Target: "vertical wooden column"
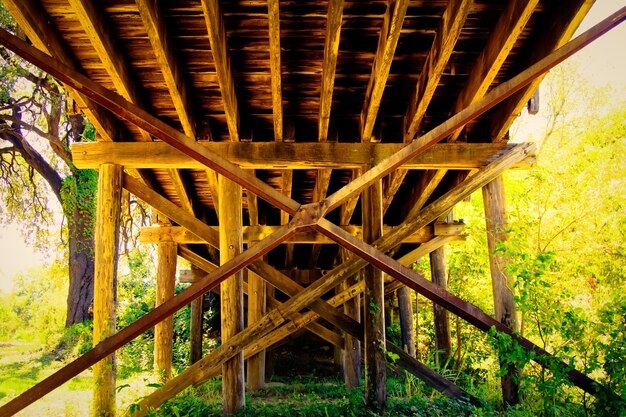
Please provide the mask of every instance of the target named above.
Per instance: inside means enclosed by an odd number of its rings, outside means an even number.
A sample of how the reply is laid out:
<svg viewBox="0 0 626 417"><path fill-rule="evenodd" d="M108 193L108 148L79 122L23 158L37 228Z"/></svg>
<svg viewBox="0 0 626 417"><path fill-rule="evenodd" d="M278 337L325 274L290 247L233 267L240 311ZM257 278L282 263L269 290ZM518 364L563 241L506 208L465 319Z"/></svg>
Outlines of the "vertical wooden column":
<svg viewBox="0 0 626 417"><path fill-rule="evenodd" d="M96 215L95 246L94 318L93 324L94 328L93 341L94 346L115 332L115 284L117 269L117 261L119 234L119 224L121 201L121 193L122 167L114 164L102 164L99 169L98 192ZM93 367L94 381L94 390L92 415L99 417L115 416L115 387L114 354L99 362Z"/></svg>
<svg viewBox="0 0 626 417"><path fill-rule="evenodd" d="M193 364L202 358L202 347L203 325L204 303L204 294L191 302L190 321L190 363ZM192 265L191 268L194 282L203 277L206 273L201 269Z"/></svg>
<svg viewBox="0 0 626 417"><path fill-rule="evenodd" d="M361 367L361 344L359 339L345 333L344 338L345 341L343 355L343 369L344 381L347 388L353 388L360 385ZM361 323L361 297L358 293L353 299L347 301L344 305L344 313ZM339 291L344 291L357 282L358 277L351 277L341 283L338 287ZM348 258L342 249L342 256L344 261Z"/></svg>
<svg viewBox="0 0 626 417"><path fill-rule="evenodd" d="M156 287L155 306L159 306L174 296L174 292L177 261L177 244L170 240L164 240L157 243L157 260ZM173 316L170 316L155 325L154 354L154 371L160 382L168 381L172 376L173 327Z"/></svg>
<svg viewBox="0 0 626 417"><path fill-rule="evenodd" d="M261 319L266 312L266 285L264 280L255 273L248 271L248 325L252 324ZM247 370L247 380L249 392L255 392L264 387L265 379L265 349L257 354L248 359Z"/></svg>
<svg viewBox="0 0 626 417"><path fill-rule="evenodd" d="M505 273L506 260L502 254L495 252L498 243L506 241L505 231L508 226L505 191L502 177L498 177L483 188L483 197L488 241L489 255L494 303L495 318L512 329L518 331L519 327L514 299L513 282ZM518 372L513 365L506 365L508 369L506 374L501 378L501 383L504 402L511 405L517 404L519 400L519 385L517 376Z"/></svg>
<svg viewBox="0 0 626 417"><path fill-rule="evenodd" d="M240 186L224 177L220 176L218 181L219 209L220 260L223 264L242 252L242 190ZM243 272L241 271L227 279L220 284L221 304L221 332L222 342L227 341L243 329ZM243 351L222 364L222 387L225 416L236 414L245 404L244 387L244 369Z"/></svg>
<svg viewBox="0 0 626 417"><path fill-rule="evenodd" d="M434 314L435 336L435 344L437 353L436 358L439 361L447 360L451 354L451 337L448 311L444 308L436 304L433 305ZM430 264L432 281L447 291L447 285L446 262L444 247L440 247L430 253Z"/></svg>
<svg viewBox="0 0 626 417"><path fill-rule="evenodd" d="M383 272L369 264L364 270L365 282L365 304L364 308L365 348L366 402L370 408L380 411L384 410L386 398L386 369L385 346L384 287ZM362 192L363 236L365 242L370 243L382 236L382 184L380 180L374 183L371 187Z"/></svg>
<svg viewBox="0 0 626 417"><path fill-rule="evenodd" d="M402 347L411 357L416 357L415 342L415 333L413 323L413 312L411 296L411 292L409 288L404 286L397 290L401 333L402 341Z"/></svg>

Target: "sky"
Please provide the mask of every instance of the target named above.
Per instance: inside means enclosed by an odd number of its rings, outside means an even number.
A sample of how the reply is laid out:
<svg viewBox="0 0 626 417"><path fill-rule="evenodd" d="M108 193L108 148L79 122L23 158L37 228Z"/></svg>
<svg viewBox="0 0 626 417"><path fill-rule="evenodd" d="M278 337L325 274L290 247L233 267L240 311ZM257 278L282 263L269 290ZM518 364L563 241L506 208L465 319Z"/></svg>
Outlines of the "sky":
<svg viewBox="0 0 626 417"><path fill-rule="evenodd" d="M626 92L626 54L622 53L626 41L626 23L623 23L578 53L572 58L578 62L581 75L591 83L600 86L610 84L616 97L623 99L622 93ZM17 225L9 224L0 226L0 291L9 292L13 289L14 278L16 274L27 272L29 268L45 264L46 260L53 257L35 250L32 246L26 242ZM597 0L579 29L577 34L589 28L624 5L623 0Z"/></svg>

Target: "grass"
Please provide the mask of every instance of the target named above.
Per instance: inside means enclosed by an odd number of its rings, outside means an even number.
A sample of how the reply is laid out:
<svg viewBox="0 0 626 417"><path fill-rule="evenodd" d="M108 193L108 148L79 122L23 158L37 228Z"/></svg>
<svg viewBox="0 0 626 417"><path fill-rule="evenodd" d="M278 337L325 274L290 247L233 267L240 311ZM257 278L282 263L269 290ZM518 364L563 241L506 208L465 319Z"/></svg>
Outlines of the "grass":
<svg viewBox="0 0 626 417"><path fill-rule="evenodd" d="M6 342L0 342L0 404L4 404L14 397L25 391L63 366L68 361L58 361L53 353L48 352L34 344L23 342ZM15 416L22 417L39 417L43 416L54 417L80 417L89 415L89 408L92 398L93 376L90 368L26 408ZM152 390L148 385L151 381L152 375L144 373L133 375L129 380L117 380L119 391L117 396L118 410L124 410L134 401Z"/></svg>

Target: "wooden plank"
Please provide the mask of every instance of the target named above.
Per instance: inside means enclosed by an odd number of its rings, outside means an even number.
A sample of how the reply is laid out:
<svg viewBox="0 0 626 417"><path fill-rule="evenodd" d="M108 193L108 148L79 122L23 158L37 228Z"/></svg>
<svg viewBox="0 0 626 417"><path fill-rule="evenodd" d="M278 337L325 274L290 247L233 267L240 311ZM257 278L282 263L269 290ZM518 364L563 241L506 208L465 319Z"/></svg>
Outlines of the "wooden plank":
<svg viewBox="0 0 626 417"><path fill-rule="evenodd" d="M404 142L409 143L418 133L424 116L436 89L445 68L457 42L473 1L469 0L450 0L444 13L431 48L408 106L404 124L405 128Z"/></svg>
<svg viewBox="0 0 626 417"><path fill-rule="evenodd" d="M271 84L274 133L274 138L276 142L282 142L283 138L283 118L282 95L282 77L281 58L280 35L280 21L279 0L268 0L268 25L270 49L269 48L270 60Z"/></svg>
<svg viewBox="0 0 626 417"><path fill-rule="evenodd" d="M364 334L366 401L368 407L373 410L384 411L387 393L386 386L385 322L384 307L384 281L382 271L369 264L364 271L365 290L364 305ZM372 243L380 238L383 232L382 203L382 181L375 181L373 185L364 191L362 196L363 242Z"/></svg>
<svg viewBox="0 0 626 417"><path fill-rule="evenodd" d="M326 213L338 207L348 198L359 193L374 181L392 172L406 162L430 147L453 132L457 129L521 89L559 63L622 22L626 17L626 8L623 8L567 44L547 56L510 80L499 85L482 98L427 133L390 157L380 162L374 167L326 199L324 206Z"/></svg>
<svg viewBox="0 0 626 417"><path fill-rule="evenodd" d="M283 192L287 197L291 198L292 189L293 183L293 170L283 170L282 177L283 188ZM285 266L289 266L293 264L294 246L293 244L287 244L285 250ZM288 224L290 217L288 213L284 211L281 211L280 216L280 224L283 225Z"/></svg>
<svg viewBox="0 0 626 417"><path fill-rule="evenodd" d="M476 61L472 69L467 82L457 98L454 109L456 113L485 95L534 11L540 0L509 0L489 38L485 47ZM449 142L455 142L462 132L462 128L455 131L448 139Z"/></svg>
<svg viewBox="0 0 626 417"><path fill-rule="evenodd" d="M201 2L203 13L205 20L218 82L222 97L222 100L230 137L231 141L239 141L239 127L240 121L234 80L230 63L227 42L227 36L224 22L219 2L218 0L202 0Z"/></svg>
<svg viewBox="0 0 626 417"><path fill-rule="evenodd" d="M179 226L150 226L141 229L138 238L140 243L147 244L156 244L163 240L171 240L181 244L201 244L210 243L183 227ZM461 224L455 224L437 223L434 227L429 225L411 234L401 243L426 243L436 236L449 236L462 239L465 232L465 226ZM243 242L247 244L261 240L277 230L281 226L262 226L243 226ZM322 244L334 244L333 240L316 231L307 230L296 234L285 243L309 244L313 243ZM362 226L349 225L341 228L356 237L362 239ZM388 226L383 226L383 233L388 233L394 227ZM216 231L216 226L207 226ZM210 231L213 237L217 235Z"/></svg>
<svg viewBox="0 0 626 417"><path fill-rule="evenodd" d="M389 73L408 6L409 0L389 0L379 38L379 42L372 67L372 72L370 76L360 117L360 125L361 141L366 142L372 140L372 133Z"/></svg>
<svg viewBox="0 0 626 417"><path fill-rule="evenodd" d="M546 21L550 23L544 26L543 33L539 34L537 43L531 48L532 54L525 62L539 62L547 56L552 55L553 51L565 45L570 39L594 3L594 0L571 0L564 3L559 7L554 9L554 16ZM523 89L515 94L498 108L490 122L491 128L491 140L495 142L504 140L511 125L541 83L543 76L536 78ZM623 19L623 8L608 19L612 19L621 14Z"/></svg>
<svg viewBox="0 0 626 417"><path fill-rule="evenodd" d="M196 119L191 102L188 84L179 65L163 13L156 0L136 0L137 7L143 22L160 70L172 100L184 132L189 138L196 138Z"/></svg>
<svg viewBox="0 0 626 417"><path fill-rule="evenodd" d="M335 76L343 14L344 0L330 0L328 3L324 55L322 66L322 75L320 99L318 122L318 139L321 143L327 141L333 91L334 87Z"/></svg>
<svg viewBox="0 0 626 417"><path fill-rule="evenodd" d="M433 307L434 313L435 341L438 363L443 364L452 355L450 326L448 314L447 310L434 303ZM430 253L430 265L432 282L447 291L448 283L447 277L445 251L443 246Z"/></svg>
<svg viewBox="0 0 626 417"><path fill-rule="evenodd" d="M32 43L39 49L54 57L77 72L84 73L83 69L67 44L53 24L51 19L38 0L5 0L3 3L16 22L24 31ZM118 123L109 112L101 107L85 95L76 91L70 87L66 86L69 93L85 113L96 129L102 140L113 141L119 137L119 128Z"/></svg>
<svg viewBox="0 0 626 417"><path fill-rule="evenodd" d="M119 237L119 227L121 204L121 181L122 167L114 164L105 164L100 167L98 182L98 194L96 210L95 250L94 301L93 339L94 346L106 339L116 331L115 317L115 299L117 254ZM115 416L116 398L114 360L113 356L104 355L102 360L94 364L93 370L94 378L92 411L94 416ZM8 404L0 408L0 414L4 414L4 409ZM14 414L9 410L8 415Z"/></svg>
<svg viewBox="0 0 626 417"><path fill-rule="evenodd" d="M401 150L405 145L398 143L362 143L314 142L304 143L282 142L204 142L197 142L209 151L219 155L243 169L281 169L287 175L291 169L321 169L325 168L360 169L370 163L377 164ZM76 143L71 146L76 166L81 169L95 169L102 163L118 163L130 168L203 169L205 165L163 142L121 142L113 143L97 142L95 143ZM437 144L402 165L407 169L477 169L486 165L499 154L512 146L505 143L454 143L452 144ZM534 155L511 168L528 170L534 163ZM211 173L215 176L214 170L207 170L207 176Z"/></svg>
<svg viewBox="0 0 626 417"><path fill-rule="evenodd" d="M174 296L177 260L177 244L171 241L162 241L157 246L157 261L156 284L155 306L157 307ZM173 329L173 316L170 316L155 325L154 340L154 371L159 382L163 382L171 379L172 373Z"/></svg>
<svg viewBox="0 0 626 417"><path fill-rule="evenodd" d="M506 207L506 201L503 178L499 176L482 188L487 234L487 240L489 251L489 259L491 274L495 316L496 320L515 331L519 331L520 327L516 310L514 289L514 279L506 273L507 260L503 254L497 252L497 248L507 240L508 218ZM510 365L501 379L503 400L506 404L514 405L520 402L519 389L519 371ZM502 356L508 352L501 352Z"/></svg>
<svg viewBox="0 0 626 417"><path fill-rule="evenodd" d="M241 253L243 248L242 239L242 190L240 186L221 175L218 180L220 208L220 224L219 228L220 244L220 262L224 264ZM222 343L226 342L242 331L244 326L243 305L243 270L223 281L220 287L221 327L221 335ZM224 415L235 415L245 404L244 364L243 351L227 360L222 365L222 383L223 411Z"/></svg>
<svg viewBox="0 0 626 417"><path fill-rule="evenodd" d="M181 171L176 169L168 169L168 173L172 182L175 191L179 198L181 205L181 207L190 213L194 214L194 207L192 198L187 188L187 183L183 177Z"/></svg>
<svg viewBox="0 0 626 417"><path fill-rule="evenodd" d="M93 100L134 124L185 153L205 165L255 193L278 208L292 214L298 210L300 204L286 197L276 190L232 164L223 158L208 151L195 141L133 104L54 59L45 54L4 30L0 30L0 43L15 52L23 58L39 67L61 81L82 92L88 94Z"/></svg>

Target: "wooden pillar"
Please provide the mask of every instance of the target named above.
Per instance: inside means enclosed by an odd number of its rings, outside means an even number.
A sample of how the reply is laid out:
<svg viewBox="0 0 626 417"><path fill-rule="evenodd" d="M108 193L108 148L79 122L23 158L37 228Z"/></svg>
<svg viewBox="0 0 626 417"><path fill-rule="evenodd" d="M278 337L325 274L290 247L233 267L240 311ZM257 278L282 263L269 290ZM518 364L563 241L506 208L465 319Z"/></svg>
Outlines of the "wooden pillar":
<svg viewBox="0 0 626 417"><path fill-rule="evenodd" d="M412 357L416 358L415 341L415 333L413 323L413 312L411 296L411 292L409 288L404 286L397 290L401 333L402 343L402 349Z"/></svg>
<svg viewBox="0 0 626 417"><path fill-rule="evenodd" d="M218 182L219 209L220 260L222 265L242 252L242 190L239 185L220 175ZM228 278L220 284L221 306L221 332L222 342L227 341L244 328L243 313L243 271L240 272ZM224 404L224 416L235 415L245 405L244 382L244 368L243 351L222 364L222 389Z"/></svg>
<svg viewBox="0 0 626 417"><path fill-rule="evenodd" d="M365 282L365 304L364 308L365 348L366 402L371 409L381 411L385 408L386 394L386 369L385 346L384 287L383 272L369 264L364 270ZM362 193L363 237L366 243L370 243L382 236L382 184L380 179Z"/></svg>
<svg viewBox="0 0 626 417"><path fill-rule="evenodd" d="M157 243L157 260L156 287L155 306L159 306L174 296L175 281L177 260L177 243L165 240ZM154 371L160 382L165 382L172 378L172 358L173 336L173 316L172 315L155 325L154 342Z"/></svg>
<svg viewBox="0 0 626 417"><path fill-rule="evenodd" d="M190 363L193 364L202 358L202 347L203 325L204 303L204 294L191 302L190 321ZM206 272L192 264L191 269L194 282L206 275Z"/></svg>
<svg viewBox="0 0 626 417"><path fill-rule="evenodd" d="M444 308L436 304L433 305L434 314L435 338L436 352L437 350L436 360L441 362L447 360L451 354L451 337L448 311ZM446 262L444 247L440 247L430 253L430 264L432 281L447 291L447 285Z"/></svg>
<svg viewBox="0 0 626 417"><path fill-rule="evenodd" d="M264 280L255 273L248 271L248 326L261 319L266 314L266 285ZM265 379L265 362L266 350L262 351L248 359L247 371L248 392L255 392L264 387Z"/></svg>
<svg viewBox="0 0 626 417"><path fill-rule="evenodd" d="M343 355L343 369L344 381L347 388L353 388L360 385L361 365L361 344L359 339L345 333L344 338L345 341ZM344 305L344 313L361 323L361 298L359 293L354 298L348 301ZM352 277L340 284L338 288L340 292L345 290L357 282L357 277Z"/></svg>
<svg viewBox="0 0 626 417"><path fill-rule="evenodd" d="M501 253L495 253L498 243L506 241L506 230L508 226L505 191L502 177L498 177L483 188L483 197L488 241L489 255L494 303L495 318L514 330L519 331L512 280L505 273L506 259ZM518 372L513 365L506 365L508 369L506 374L502 377L501 381L503 400L506 404L513 405L519 403L519 393Z"/></svg>
<svg viewBox="0 0 626 417"><path fill-rule="evenodd" d="M93 342L94 346L107 337L115 333L115 300L120 211L121 203L121 193L122 167L114 164L102 164L99 169L98 192L96 215L95 246L95 257ZM94 388L92 415L99 417L115 416L115 378L114 355L110 355L93 366Z"/></svg>

